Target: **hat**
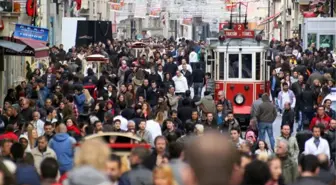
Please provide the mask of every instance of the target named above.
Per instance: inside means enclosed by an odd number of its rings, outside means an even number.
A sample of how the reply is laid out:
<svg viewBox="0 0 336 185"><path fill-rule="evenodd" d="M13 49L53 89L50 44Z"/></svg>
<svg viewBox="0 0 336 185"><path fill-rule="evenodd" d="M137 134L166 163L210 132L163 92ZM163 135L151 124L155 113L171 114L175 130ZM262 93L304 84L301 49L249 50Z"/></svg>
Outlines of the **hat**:
<svg viewBox="0 0 336 185"><path fill-rule="evenodd" d="M111 183L106 175L105 175L94 168L93 168L89 166L81 166L83 167L76 168L68 174L68 185L111 185Z"/></svg>

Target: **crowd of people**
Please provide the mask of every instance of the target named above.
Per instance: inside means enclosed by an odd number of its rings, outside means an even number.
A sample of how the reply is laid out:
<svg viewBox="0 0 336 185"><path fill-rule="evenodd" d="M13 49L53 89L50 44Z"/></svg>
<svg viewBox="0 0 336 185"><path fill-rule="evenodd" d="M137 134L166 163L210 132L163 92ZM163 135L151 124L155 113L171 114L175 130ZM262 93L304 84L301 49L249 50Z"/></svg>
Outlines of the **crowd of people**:
<svg viewBox="0 0 336 185"><path fill-rule="evenodd" d="M152 39L139 55L134 50L130 41L109 40L105 43L95 43L85 47L72 47L69 51L65 51L62 45L50 47L50 64L46 70L41 69L27 70L27 80L16 87L8 90L0 117L1 160L0 165L0 185L55 185L59 184L72 185L213 185L246 185L335 184L336 134L336 113L331 107L331 100L323 100L335 83L336 75L336 66L327 48L318 50L313 45L303 52L299 40L294 39L283 42L271 41L269 51L273 71L270 78L270 93L260 94L260 98L254 102L251 108L251 118L249 127L243 132L240 125L233 112L233 106L230 100L226 99L224 90L215 94L215 84L211 73L205 73L206 54L204 41L196 42L183 39L177 41L171 40L159 40L160 47L154 47ZM139 145L131 149L129 156L118 155L109 145L115 143L117 138L111 135L107 141L99 139L83 139L88 136L106 132L121 133L130 136L136 136L140 141L131 140ZM108 62L100 65L93 63L86 64L85 57L92 54L98 54L106 57ZM275 120L281 116L281 137L274 138L273 128ZM269 142L265 141L267 132Z"/></svg>

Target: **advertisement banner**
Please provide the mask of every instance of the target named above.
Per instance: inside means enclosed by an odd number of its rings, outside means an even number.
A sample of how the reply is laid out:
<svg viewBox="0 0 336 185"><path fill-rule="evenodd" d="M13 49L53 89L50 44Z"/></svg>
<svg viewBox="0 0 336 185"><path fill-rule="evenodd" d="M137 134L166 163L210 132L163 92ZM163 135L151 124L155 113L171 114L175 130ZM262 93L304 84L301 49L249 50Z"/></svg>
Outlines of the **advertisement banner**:
<svg viewBox="0 0 336 185"><path fill-rule="evenodd" d="M149 16L154 17L160 17L161 8L161 4L160 0L152 0L150 7L150 11Z"/></svg>
<svg viewBox="0 0 336 185"><path fill-rule="evenodd" d="M121 12L123 7L124 7L124 0L110 0L109 5L110 3L110 10L113 12Z"/></svg>
<svg viewBox="0 0 336 185"><path fill-rule="evenodd" d="M111 2L110 6L110 10L113 12L122 12L122 6L119 4L112 4Z"/></svg>
<svg viewBox="0 0 336 185"><path fill-rule="evenodd" d="M185 25L192 25L192 19L193 21L192 16L184 16L182 20L182 23L180 24Z"/></svg>
<svg viewBox="0 0 336 185"><path fill-rule="evenodd" d="M45 28L38 27L27 25L20 24L16 24L15 26L14 37L19 38L30 39L39 41L44 42L48 42L49 36L49 30Z"/></svg>
<svg viewBox="0 0 336 185"><path fill-rule="evenodd" d="M137 18L145 18L147 13L147 1L145 0L136 0L135 3L134 17Z"/></svg>

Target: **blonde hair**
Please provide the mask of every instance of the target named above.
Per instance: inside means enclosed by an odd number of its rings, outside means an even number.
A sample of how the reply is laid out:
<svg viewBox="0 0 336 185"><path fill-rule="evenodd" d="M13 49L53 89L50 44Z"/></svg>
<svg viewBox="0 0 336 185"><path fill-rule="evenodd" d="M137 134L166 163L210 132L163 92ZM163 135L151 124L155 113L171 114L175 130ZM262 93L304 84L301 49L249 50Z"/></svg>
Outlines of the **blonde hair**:
<svg viewBox="0 0 336 185"><path fill-rule="evenodd" d="M173 172L170 166L166 165L162 165L157 167L156 167L153 172L153 182L155 182L156 175L158 174L162 174L162 177L168 180L168 185L177 185L177 184L174 178Z"/></svg>
<svg viewBox="0 0 336 185"><path fill-rule="evenodd" d="M83 89L83 93L85 96L86 102L89 102L92 98L92 97L87 89Z"/></svg>
<svg viewBox="0 0 336 185"><path fill-rule="evenodd" d="M97 169L97 170L104 171L106 170L106 163L109 159L111 151L107 144L100 139L90 139L83 142L80 147L76 152L75 156L74 161L75 166L78 167L86 165L89 165Z"/></svg>

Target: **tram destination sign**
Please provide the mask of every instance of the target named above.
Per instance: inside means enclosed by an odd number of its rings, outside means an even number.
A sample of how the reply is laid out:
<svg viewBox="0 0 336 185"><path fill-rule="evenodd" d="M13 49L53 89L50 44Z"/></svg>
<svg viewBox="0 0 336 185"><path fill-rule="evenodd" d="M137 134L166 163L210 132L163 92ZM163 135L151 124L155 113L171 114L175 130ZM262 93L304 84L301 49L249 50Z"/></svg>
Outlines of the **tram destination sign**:
<svg viewBox="0 0 336 185"><path fill-rule="evenodd" d="M224 34L226 38L254 38L255 36L254 31L252 30L245 30L245 28L244 24L235 24L233 30L224 30Z"/></svg>

